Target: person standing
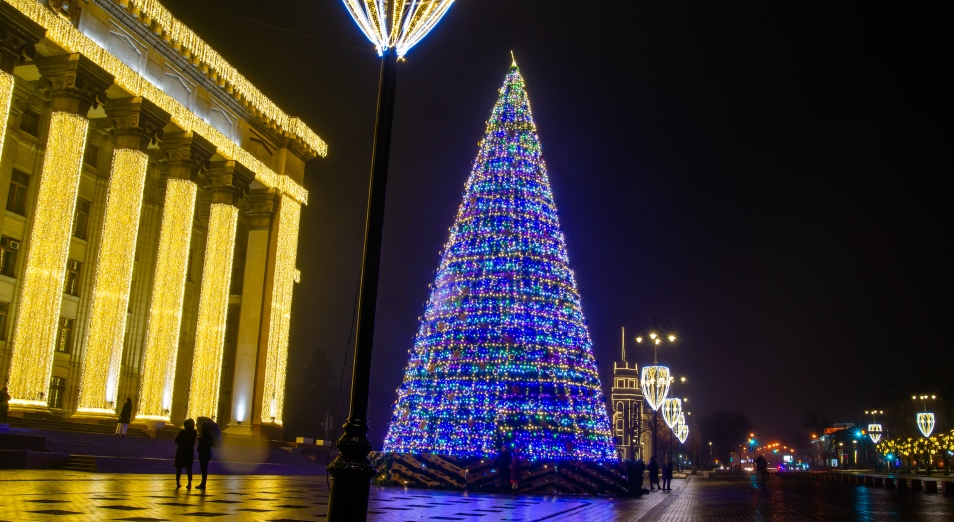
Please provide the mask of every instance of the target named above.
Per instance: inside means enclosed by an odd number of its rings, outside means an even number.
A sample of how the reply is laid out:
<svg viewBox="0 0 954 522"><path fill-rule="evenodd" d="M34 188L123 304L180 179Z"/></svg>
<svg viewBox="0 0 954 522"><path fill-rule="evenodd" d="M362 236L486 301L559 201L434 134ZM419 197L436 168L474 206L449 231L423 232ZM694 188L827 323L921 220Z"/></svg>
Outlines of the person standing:
<svg viewBox="0 0 954 522"><path fill-rule="evenodd" d="M767 461L764 456L765 455L760 455L755 461L759 484L760 487L765 487L766 483L767 467Z"/></svg>
<svg viewBox="0 0 954 522"><path fill-rule="evenodd" d="M512 461L512 456L509 451L509 447L505 444L500 447L500 452L494 464L495 467L499 474L499 492L505 492L511 488L510 481L510 477L511 473L510 468Z"/></svg>
<svg viewBox="0 0 954 522"><path fill-rule="evenodd" d="M646 464L641 458L636 461L635 466L635 474L636 494L642 494L642 489L643 479L646 469Z"/></svg>
<svg viewBox="0 0 954 522"><path fill-rule="evenodd" d="M671 482L673 475L673 465L670 459L664 466L663 471L663 490L671 491Z"/></svg>
<svg viewBox="0 0 954 522"><path fill-rule="evenodd" d="M11 397L8 392L7 386L0 390L0 424L5 424L7 421L7 417L9 406L9 401Z"/></svg>
<svg viewBox="0 0 954 522"><path fill-rule="evenodd" d="M127 398L121 410L115 434L121 436L125 436L130 422L132 410L132 405L131 398Z"/></svg>
<svg viewBox="0 0 954 522"><path fill-rule="evenodd" d="M188 419L183 423L183 428L176 437L174 441L177 447L175 456L176 478L176 489L181 487L180 481L182 469L186 469L188 481L187 489L191 489L192 485L192 469L194 457L194 448L196 441L197 434L194 428L194 420Z"/></svg>
<svg viewBox="0 0 954 522"><path fill-rule="evenodd" d="M654 489L653 485L655 484L655 489L660 490L659 483L659 465L657 461L656 456L652 456L648 468L649 474L650 490Z"/></svg>
<svg viewBox="0 0 954 522"><path fill-rule="evenodd" d="M519 488L522 459L515 451L510 464L510 472L511 492L513 496L518 493Z"/></svg>
<svg viewBox="0 0 954 522"><path fill-rule="evenodd" d="M200 430L198 438L197 450L199 458L200 468L202 479L200 484L196 488L202 490L206 489L206 485L208 470L208 465L211 458L212 448L215 443L215 439L211 429L208 426L208 422L200 423Z"/></svg>

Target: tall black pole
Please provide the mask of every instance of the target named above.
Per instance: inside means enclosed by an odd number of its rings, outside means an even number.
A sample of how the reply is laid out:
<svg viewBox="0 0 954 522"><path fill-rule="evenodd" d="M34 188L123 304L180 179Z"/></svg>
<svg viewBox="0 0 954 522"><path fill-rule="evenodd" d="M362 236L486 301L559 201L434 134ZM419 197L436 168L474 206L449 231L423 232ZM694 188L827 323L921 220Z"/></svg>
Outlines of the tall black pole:
<svg viewBox="0 0 954 522"><path fill-rule="evenodd" d="M653 420L653 424L652 453L651 457L656 457L657 446L656 442L657 438L657 410L654 410Z"/></svg>
<svg viewBox="0 0 954 522"><path fill-rule="evenodd" d="M367 420L376 306L389 160L396 85L397 55L394 49L384 51L381 69L373 149L364 249L360 281L351 394L350 411L342 436L337 442L338 455L328 467L331 487L328 504L327 522L366 522L371 478L375 473L368 456L372 448L367 435L369 429Z"/></svg>

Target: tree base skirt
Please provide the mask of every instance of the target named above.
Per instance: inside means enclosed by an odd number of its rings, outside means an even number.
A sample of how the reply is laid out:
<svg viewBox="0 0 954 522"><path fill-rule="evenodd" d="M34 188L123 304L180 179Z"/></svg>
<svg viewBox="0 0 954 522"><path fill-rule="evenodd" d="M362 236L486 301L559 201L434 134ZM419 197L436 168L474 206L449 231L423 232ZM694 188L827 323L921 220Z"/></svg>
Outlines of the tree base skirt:
<svg viewBox="0 0 954 522"><path fill-rule="evenodd" d="M369 456L376 471L373 483L377 485L413 488L485 492L510 492L511 484L501 484L501 472L494 467L494 458L458 457L447 455L373 452ZM618 462L562 461L535 460L522 465L518 490L520 494L611 495L627 495L627 478L623 467Z"/></svg>

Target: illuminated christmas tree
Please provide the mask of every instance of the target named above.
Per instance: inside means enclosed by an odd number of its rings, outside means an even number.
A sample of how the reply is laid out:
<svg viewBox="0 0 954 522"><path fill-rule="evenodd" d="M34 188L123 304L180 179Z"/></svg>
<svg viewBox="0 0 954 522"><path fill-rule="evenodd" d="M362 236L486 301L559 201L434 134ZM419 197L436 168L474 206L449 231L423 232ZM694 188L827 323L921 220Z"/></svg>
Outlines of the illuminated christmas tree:
<svg viewBox="0 0 954 522"><path fill-rule="evenodd" d="M493 456L505 444L527 456L551 459L601 460L616 458L596 365L573 272L569 266L567 252L522 77L515 63L510 69L493 110L448 241L416 337L385 441L385 451L470 456Z"/></svg>

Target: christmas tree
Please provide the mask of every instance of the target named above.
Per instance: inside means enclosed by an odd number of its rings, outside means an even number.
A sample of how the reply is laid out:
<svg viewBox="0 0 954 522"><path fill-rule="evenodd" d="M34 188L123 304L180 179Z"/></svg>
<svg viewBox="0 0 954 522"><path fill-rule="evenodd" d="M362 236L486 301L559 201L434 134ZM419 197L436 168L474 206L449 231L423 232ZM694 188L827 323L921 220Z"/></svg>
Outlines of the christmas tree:
<svg viewBox="0 0 954 522"><path fill-rule="evenodd" d="M418 331L385 441L385 451L470 456L494 456L503 444L529 457L550 459L600 460L616 458L594 356L573 272L570 268L565 244L522 77L515 63L510 69L493 110L448 241Z"/></svg>

